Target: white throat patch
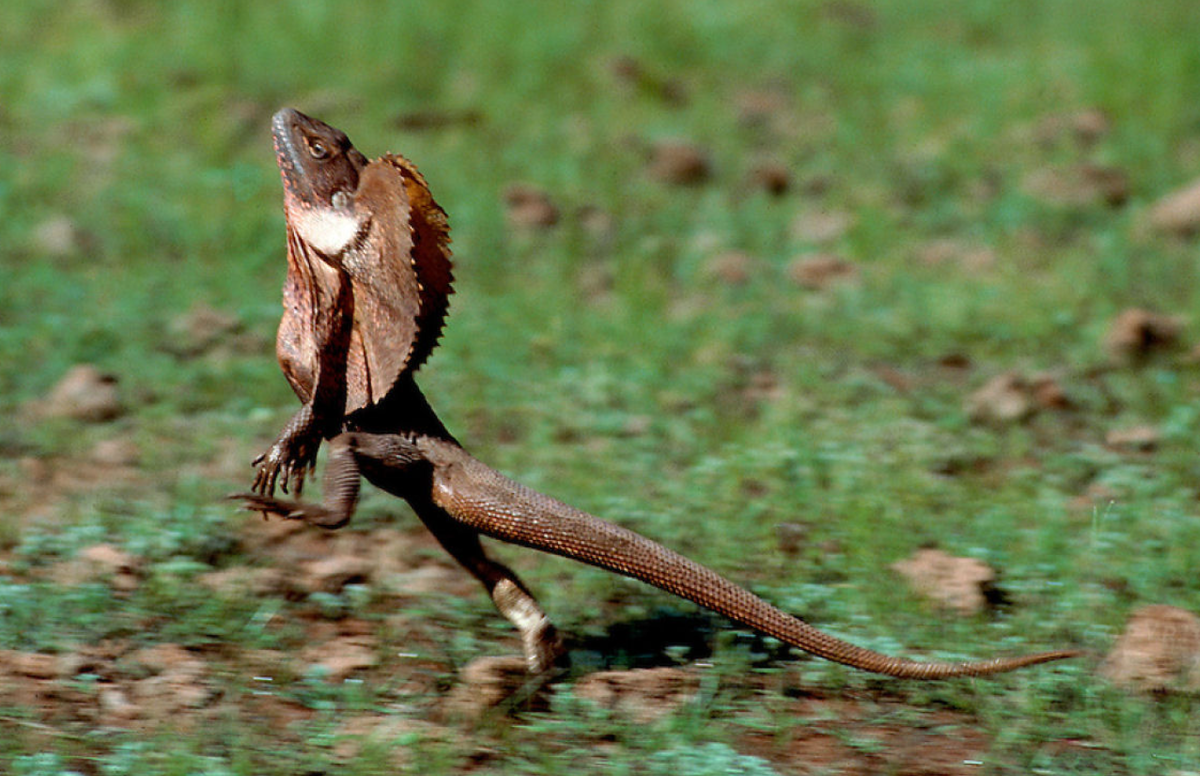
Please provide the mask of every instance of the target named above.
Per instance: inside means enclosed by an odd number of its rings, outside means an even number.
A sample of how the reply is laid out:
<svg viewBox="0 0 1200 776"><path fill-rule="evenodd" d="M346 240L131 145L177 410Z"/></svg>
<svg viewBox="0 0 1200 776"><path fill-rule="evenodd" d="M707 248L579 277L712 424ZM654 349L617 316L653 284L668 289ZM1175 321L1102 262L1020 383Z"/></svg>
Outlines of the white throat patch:
<svg viewBox="0 0 1200 776"><path fill-rule="evenodd" d="M360 229L361 220L353 211L326 207L300 210L296 217L294 226L302 239L318 251L326 255L335 256L343 252L349 245Z"/></svg>

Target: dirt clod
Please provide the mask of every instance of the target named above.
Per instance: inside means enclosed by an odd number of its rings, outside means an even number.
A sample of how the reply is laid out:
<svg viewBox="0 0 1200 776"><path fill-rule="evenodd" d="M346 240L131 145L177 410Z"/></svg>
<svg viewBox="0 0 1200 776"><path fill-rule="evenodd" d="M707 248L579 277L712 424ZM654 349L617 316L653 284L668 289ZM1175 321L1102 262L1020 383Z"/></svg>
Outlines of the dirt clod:
<svg viewBox="0 0 1200 776"><path fill-rule="evenodd" d="M451 715L468 719L476 719L502 703L520 690L529 679L526 663L523 658L514 656L488 656L472 660L460 671L460 683L451 692L446 700L446 708Z"/></svg>
<svg viewBox="0 0 1200 776"><path fill-rule="evenodd" d="M707 152L696 144L682 140L666 140L652 146L648 170L649 175L654 179L666 184L685 186L695 186L706 182L712 175L712 165Z"/></svg>
<svg viewBox="0 0 1200 776"><path fill-rule="evenodd" d="M1051 374L1045 373L1029 376L1011 370L994 377L965 399L964 408L968 418L974 422L1002 425L1024 421L1040 410L1064 410L1074 406L1058 378Z"/></svg>
<svg viewBox="0 0 1200 776"><path fill-rule="evenodd" d="M905 578L917 592L944 607L965 616L979 613L986 608L993 593L996 574L994 570L979 560L965 557L956 557L936 549L921 549L907 559L893 563L891 568Z"/></svg>
<svg viewBox="0 0 1200 776"><path fill-rule="evenodd" d="M1082 164L1068 167L1048 167L1034 171L1024 179L1022 187L1029 196L1051 205L1070 207L1084 207L1101 204L1111 207L1118 207L1128 201L1130 190L1128 176L1123 170L1109 166L1090 164Z"/></svg>
<svg viewBox="0 0 1200 776"><path fill-rule="evenodd" d="M74 558L57 563L49 568L47 576L60 584L70 586L97 580L108 582L115 591L128 593L137 587L140 580L139 575L140 559L108 543L100 543L80 550Z"/></svg>
<svg viewBox="0 0 1200 776"><path fill-rule="evenodd" d="M915 254L916 260L927 267L936 267L954 265L972 273L978 273L993 267L996 262L996 252L985 246L976 245L949 238L943 238L931 241L917 248Z"/></svg>
<svg viewBox="0 0 1200 776"><path fill-rule="evenodd" d="M784 90L777 89L757 88L740 91L734 96L734 107L740 124L748 128L761 128L769 126L787 114L791 101Z"/></svg>
<svg viewBox="0 0 1200 776"><path fill-rule="evenodd" d="M1173 349L1178 345L1184 322L1181 317L1164 315L1140 308L1130 308L1120 313L1113 321L1105 337L1105 348L1115 360L1123 362L1139 362L1156 353Z"/></svg>
<svg viewBox="0 0 1200 776"><path fill-rule="evenodd" d="M782 196L791 190L793 183L790 170L783 164L776 162L765 162L757 165L749 172L747 180L749 186L753 189L764 191L774 196Z"/></svg>
<svg viewBox="0 0 1200 776"><path fill-rule="evenodd" d="M103 440L96 443L90 452L90 458L98 465L111 467L124 467L136 465L140 459L140 451L136 443L128 439L115 438Z"/></svg>
<svg viewBox="0 0 1200 776"><path fill-rule="evenodd" d="M269 567L256 568L237 566L201 574L197 581L214 592L231 597L243 595L247 593L258 596L285 595L293 590L283 571L277 568Z"/></svg>
<svg viewBox="0 0 1200 776"><path fill-rule="evenodd" d="M1036 140L1043 145L1052 145L1064 139L1068 139L1089 148L1111 132L1111 120L1103 110L1098 108L1085 108L1074 112L1056 113L1045 116L1038 123L1034 133Z"/></svg>
<svg viewBox="0 0 1200 776"><path fill-rule="evenodd" d="M816 209L803 212L793 220L790 226L790 232L793 237L804 242L823 244L835 241L842 237L855 223L854 215L845 211L835 210Z"/></svg>
<svg viewBox="0 0 1200 776"><path fill-rule="evenodd" d="M36 415L51 418L63 417L88 422L101 422L113 419L122 414L124 410L118 396L116 377L102 372L90 364L82 364L71 368L50 391L46 399L32 406Z"/></svg>
<svg viewBox="0 0 1200 776"><path fill-rule="evenodd" d="M1005 423L1020 421L1030 416L1033 412L1033 406L1025 390L1025 383L1023 377L1016 373L1006 373L996 377L989 381L967 399L966 410L968 415L972 420Z"/></svg>
<svg viewBox="0 0 1200 776"><path fill-rule="evenodd" d="M1110 447L1120 450L1143 452L1153 451L1159 444L1161 435L1156 427L1144 424L1113 429L1107 432L1105 436L1105 443Z"/></svg>
<svg viewBox="0 0 1200 776"><path fill-rule="evenodd" d="M1196 180L1166 195L1157 201L1150 210L1149 219L1151 226L1161 232L1183 237L1191 236L1200 231L1200 180Z"/></svg>
<svg viewBox="0 0 1200 776"><path fill-rule="evenodd" d="M321 591L329 593L338 593L348 584L366 582L372 576L373 567L368 559L352 554L337 554L315 560L304 564L303 584L311 591Z"/></svg>
<svg viewBox="0 0 1200 776"><path fill-rule="evenodd" d="M326 680L333 683L341 682L357 671L374 667L378 662L376 638L368 635L351 635L338 637L324 643L309 647L303 650L302 655L303 660L320 671Z"/></svg>
<svg viewBox="0 0 1200 776"><path fill-rule="evenodd" d="M824 290L837 283L849 282L857 279L859 272L855 265L832 253L815 253L798 257L789 264L786 271L789 278L799 286L813 290Z"/></svg>
<svg viewBox="0 0 1200 776"><path fill-rule="evenodd" d="M241 329L241 323L234 314L201 304L195 304L187 312L172 319L168 327L169 341L166 348L171 352L186 357L196 356L207 352Z"/></svg>
<svg viewBox="0 0 1200 776"><path fill-rule="evenodd" d="M742 285L749 281L756 268L756 261L754 257L742 251L725 251L710 258L704 265L704 274L719 281L723 284L733 286Z"/></svg>
<svg viewBox="0 0 1200 776"><path fill-rule="evenodd" d="M1135 691L1152 692L1183 689L1190 690L1200 689L1200 618L1185 610L1168 605L1147 605L1133 612L1123 632L1101 666L1100 673L1115 684Z"/></svg>
<svg viewBox="0 0 1200 776"><path fill-rule="evenodd" d="M0 672L6 671L17 675L39 679L48 679L56 677L59 672L58 658L54 655L10 650L0 650Z"/></svg>
<svg viewBox="0 0 1200 776"><path fill-rule="evenodd" d="M660 667L656 668L596 672L583 678L574 685L573 692L576 697L587 699L606 709L625 715L640 723L651 722L670 713L695 697L699 687L699 676L680 668Z"/></svg>
<svg viewBox="0 0 1200 776"><path fill-rule="evenodd" d="M503 193L507 220L514 227L521 230L535 230L548 228L558 223L560 216L559 209L544 190L527 183L515 183L506 187Z"/></svg>

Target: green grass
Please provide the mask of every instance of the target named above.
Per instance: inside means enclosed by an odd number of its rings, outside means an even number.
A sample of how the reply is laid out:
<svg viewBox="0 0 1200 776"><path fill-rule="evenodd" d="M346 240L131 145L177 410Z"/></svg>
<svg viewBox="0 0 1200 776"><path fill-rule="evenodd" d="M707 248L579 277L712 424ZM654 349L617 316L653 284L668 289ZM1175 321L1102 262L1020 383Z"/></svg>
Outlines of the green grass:
<svg viewBox="0 0 1200 776"><path fill-rule="evenodd" d="M1200 313L1197 242L1157 236L1140 227L1152 202L1200 174L1200 14L1191 1L1123 2L632 3L178 3L17 1L0 10L0 408L0 547L0 647L53 653L116 640L181 643L211 655L225 716L187 732L101 730L69 715L44 719L21 705L0 712L0 759L13 774L386 773L402 749L407 770L448 774L470 764L489 772L706 772L690 752L743 772L808 772L786 756L796 709L772 682L799 667L798 682L834 695L899 700L917 715L958 710L990 741L986 772L1186 772L1200 767L1191 696L1137 697L1111 687L1093 672L1135 606L1161 602L1200 612L1200 532L1196 519L1197 367L1172 356L1113 368L1101 343L1110 319L1131 305L1187 317L1189 345ZM878 680L821 663L759 660L743 642L717 640L715 686L664 720L647 726L596 712L560 691L550 712L459 727L456 740L378 740L347 760L334 755L342 716L379 713L423 719L455 682L455 665L513 645L483 596L403 602L433 668L422 693L403 689L404 664L359 685L327 686L298 674L271 690L313 714L284 733L246 712L258 691L232 654L243 649L301 650L307 618L355 613L386 631L392 600L374 590L312 601L203 593L194 581L206 570L261 562L230 537L245 518L218 499L249 484L248 467L295 406L271 354L283 270L283 227L267 119L288 104L342 127L368 156L396 150L417 162L452 221L458 282L444 341L420 376L432 404L473 453L526 483L662 540L840 635L890 652L961 657L1077 645L1094 656L994 681L924 686ZM664 605L664 596L592 569L503 548L566 632L593 632ZM885 567L927 543L998 566L1014 605L994 616L956 620L917 601ZM1074 407L1001 428L971 424L962 406L968 392L1005 370L1056 371ZM128 413L105 425L40 420L25 408L80 361L116 374ZM1055 205L1028 193L1029 175L1084 163L1116 166L1128 176L1128 203ZM37 573L102 540L142 558L139 588L122 596L102 584L60 585ZM646 175L646 147L678 136L709 149L715 177L700 188L671 188ZM77 486L35 477L38 460L58 472L84 471L96 442L133 439L142 454L134 475ZM544 187L564 211L560 225L533 235L505 223L502 189L518 179ZM824 292L805 291L787 280L787 263L812 249L833 250L860 267L859 281ZM231 314L240 332L221 346L189 357L175 320L196 306ZM1046 116L1099 108L1111 126L1092 146L1063 133L1038 141ZM814 208L853 213L855 223L829 246L806 242L790 225ZM922 264L920 249L946 237L993 252L988 268ZM778 199L746 187L745 175L763 157L784 163L799 185ZM633 56L652 78L678 81L688 98L677 105L614 74L616 57ZM1137 423L1155 424L1163 440L1149 455L1107 449L1105 431ZM706 273L708 259L733 248L758 260L746 284L728 287ZM416 522L397 502L371 494L352 530ZM773 89L783 104L765 124L739 120L739 94ZM430 111L479 117L429 131L397 129L397 116ZM78 237L65 252L49 251L37 234L54 217L69 218ZM802 523L808 543L786 557L774 537L778 522ZM611 235L589 233L581 212L593 206L612 216ZM747 747L750 730L771 730L775 749ZM971 360L957 377L936 363L954 353ZM775 384L767 399L746 390L764 374ZM910 379L911 391L890 387L881 366ZM848 741L868 758L876 744L850 731Z"/></svg>

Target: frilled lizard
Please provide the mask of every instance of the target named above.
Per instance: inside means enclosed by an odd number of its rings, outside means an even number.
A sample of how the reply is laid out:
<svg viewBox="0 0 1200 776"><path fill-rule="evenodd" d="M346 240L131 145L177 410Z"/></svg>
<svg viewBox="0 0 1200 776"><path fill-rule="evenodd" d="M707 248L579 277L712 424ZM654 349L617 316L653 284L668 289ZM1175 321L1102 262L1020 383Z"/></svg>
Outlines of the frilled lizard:
<svg viewBox="0 0 1200 776"><path fill-rule="evenodd" d="M1072 656L1072 650L962 663L918 662L888 656L843 642L780 610L714 572L650 540L518 484L470 456L446 430L414 382L414 374L436 344L445 317L452 281L447 220L417 169L401 156L389 155L368 162L342 132L289 108L273 118L273 137L284 186L288 269L276 351L283 371L303 405L268 451L256 460L255 492L238 495L247 508L334 529L346 525L355 510L361 477L408 502L448 552L483 583L501 613L519 630L530 672L549 669L562 651L555 629L525 586L509 568L485 556L480 535L563 556L638 579L818 656L871 672L916 679L987 675ZM322 440L329 443L322 505L274 497L276 483L299 494Z"/></svg>

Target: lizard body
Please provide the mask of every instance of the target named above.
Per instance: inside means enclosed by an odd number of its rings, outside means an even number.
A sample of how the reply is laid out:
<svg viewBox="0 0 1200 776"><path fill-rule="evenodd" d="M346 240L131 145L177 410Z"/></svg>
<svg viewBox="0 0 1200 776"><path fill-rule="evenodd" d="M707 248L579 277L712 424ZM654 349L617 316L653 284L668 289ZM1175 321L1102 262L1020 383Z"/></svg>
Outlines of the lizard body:
<svg viewBox="0 0 1200 776"><path fill-rule="evenodd" d="M399 157L389 156L367 163L340 131L287 108L275 115L273 130L285 192L289 268L277 352L283 370L303 406L258 465L253 493L239 494L247 508L331 528L343 527L353 515L362 478L405 500L451 555L481 581L498 608L521 633L528 668L535 673L548 669L562 652L557 634L532 595L510 569L486 556L478 539L481 535L563 556L638 579L816 655L861 669L898 677L919 679L989 675L1075 655L1066 650L964 663L919 662L892 657L846 643L778 609L716 573L648 539L516 483L470 456L447 431L415 384L414 372L438 340L447 305L451 279L446 220L416 168ZM291 480L299 488L322 439L329 442L322 505L273 496L278 476L285 491Z"/></svg>

